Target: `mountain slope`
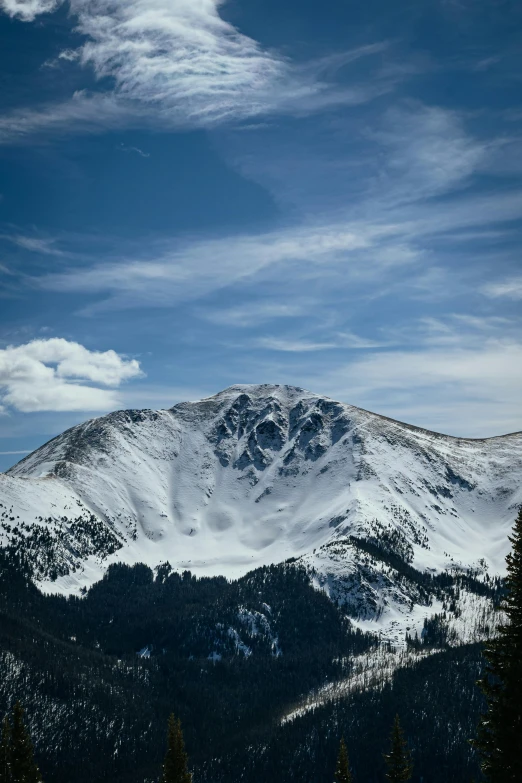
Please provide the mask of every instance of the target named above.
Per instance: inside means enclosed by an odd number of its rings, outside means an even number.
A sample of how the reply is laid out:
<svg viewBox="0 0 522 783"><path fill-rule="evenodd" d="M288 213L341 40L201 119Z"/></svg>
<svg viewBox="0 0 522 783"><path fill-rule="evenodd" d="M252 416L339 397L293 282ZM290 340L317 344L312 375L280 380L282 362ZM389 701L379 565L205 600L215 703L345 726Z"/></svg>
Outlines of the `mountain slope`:
<svg viewBox="0 0 522 783"><path fill-rule="evenodd" d="M522 498L522 433L481 440L458 439L424 431L290 386L235 386L202 401L178 404L169 410L120 411L70 429L24 459L0 478L0 516L3 544L16 543L28 552L43 587L69 593L98 579L112 561L143 562L153 567L168 560L174 568L236 577L260 565L301 557L318 585L346 604L361 623L383 619L389 632L397 622L423 619L428 599L410 577L398 574L395 558L418 573L471 572L476 576L502 573L509 529Z"/></svg>

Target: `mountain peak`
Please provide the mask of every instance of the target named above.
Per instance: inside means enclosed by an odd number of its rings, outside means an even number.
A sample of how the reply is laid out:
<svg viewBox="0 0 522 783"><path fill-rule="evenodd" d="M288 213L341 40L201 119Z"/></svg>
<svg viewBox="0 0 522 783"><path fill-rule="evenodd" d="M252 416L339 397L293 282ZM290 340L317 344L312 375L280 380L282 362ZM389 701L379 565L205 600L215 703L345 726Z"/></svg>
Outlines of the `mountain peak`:
<svg viewBox="0 0 522 783"><path fill-rule="evenodd" d="M212 401L219 402L227 402L241 396L245 395L252 399L276 399L284 404L292 404L293 401L303 398L308 398L327 399L305 389L291 385L279 384L264 384L234 384L211 396L188 403L179 403L170 410L174 410L181 406L188 404L196 405Z"/></svg>
<svg viewBox="0 0 522 783"><path fill-rule="evenodd" d="M122 410L74 427L28 456L0 478L0 513L3 543L23 548L34 564L41 583L49 589L75 590L98 579L111 562L144 563L154 567L167 560L173 567L210 575L238 576L259 565L296 558L310 568L318 584L335 596L356 593L375 621L385 585L387 605L400 614L415 598L393 581L382 564L374 576L357 542L382 547L409 567L436 573L454 569L499 573L503 567L507 537L516 506L522 501L522 435L475 441L439 436L291 386L240 384L199 401L181 403L167 410Z"/></svg>

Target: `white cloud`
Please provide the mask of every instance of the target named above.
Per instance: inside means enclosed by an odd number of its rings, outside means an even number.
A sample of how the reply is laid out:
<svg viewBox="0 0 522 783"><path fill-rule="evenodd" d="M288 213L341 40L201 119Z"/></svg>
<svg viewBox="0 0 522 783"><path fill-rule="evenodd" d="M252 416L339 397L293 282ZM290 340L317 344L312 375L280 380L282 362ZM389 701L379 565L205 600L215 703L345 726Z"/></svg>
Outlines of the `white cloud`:
<svg viewBox="0 0 522 783"><path fill-rule="evenodd" d="M335 342L315 342L299 339L289 339L274 337L263 337L255 341L257 345L262 348L274 351L297 353L308 352L313 352L331 349L336 347Z"/></svg>
<svg viewBox="0 0 522 783"><path fill-rule="evenodd" d="M243 360L241 370L247 382L265 382L267 378L279 383L290 383L410 424L460 437L488 437L522 430L522 346L520 320L512 319L505 323L504 319L458 313L444 318L405 322L404 330L383 328L387 343L368 353L353 354L341 363L337 355L335 364L322 354L314 354L314 362L306 353L286 354L283 359L275 353L267 357L256 353Z"/></svg>
<svg viewBox="0 0 522 783"><path fill-rule="evenodd" d="M475 226L485 226L518 218L522 215L522 192L513 192L493 199L468 196L448 202L413 205L407 210L376 205L374 214L365 219L351 221L339 215L337 220L294 225L257 235L237 235L214 239L149 244L143 257L123 257L40 277L34 283L49 290L100 295L107 298L84 311L91 313L106 306L124 308L151 305L170 307L176 302L193 300L230 286L246 286L269 280L276 281L280 291L291 285L294 300L298 295L309 299L318 284L323 301L327 291L365 285L367 296L388 294L393 287L403 296L406 289L422 299L455 295L459 270L433 264L433 239L442 235L448 247L452 232ZM241 311L235 319L246 320ZM372 206L362 204L363 213ZM447 287L450 277L454 287Z"/></svg>
<svg viewBox="0 0 522 783"><path fill-rule="evenodd" d="M84 133L98 133L108 128L128 127L139 121L146 123L138 106L131 106L111 94L94 93L90 95L84 91L78 91L68 100L61 103L50 103L33 109L29 108L16 109L0 116L0 144L22 143L37 132L42 140L50 133L59 133L65 130L80 130Z"/></svg>
<svg viewBox="0 0 522 783"><path fill-rule="evenodd" d="M484 164L488 145L472 137L466 132L461 116L456 112L441 107L418 104L410 104L394 108L387 113L382 130L372 134L374 138L388 150L384 170L395 186L392 195L395 200L400 190L407 200L418 200L420 196L429 196L451 189L468 178Z"/></svg>
<svg viewBox="0 0 522 783"><path fill-rule="evenodd" d="M53 11L62 3L62 0L0 0L0 7L10 16L19 18L24 21L33 21L38 15Z"/></svg>
<svg viewBox="0 0 522 783"><path fill-rule="evenodd" d="M36 253L47 255L58 256L64 255L64 252L55 247L55 240L51 239L36 237L32 237L20 235L0 235L0 238L8 241L18 246Z"/></svg>
<svg viewBox="0 0 522 783"><path fill-rule="evenodd" d="M89 38L82 50L82 62L91 64L98 77L114 77L119 93L147 104L157 104L175 114L181 113L192 123L197 125L222 120L228 116L252 116L263 110L277 86L286 80L288 65L284 60L263 50L254 40L242 35L219 16L218 3L214 0L129 0L118 2L72 0L71 8L78 18L78 30Z"/></svg>
<svg viewBox="0 0 522 783"><path fill-rule="evenodd" d="M516 300L522 300L522 276L494 283L488 284L482 288L482 292L486 295L492 298L499 298L503 297Z"/></svg>
<svg viewBox="0 0 522 783"><path fill-rule="evenodd" d="M62 274L49 275L40 279L39 284L52 290L67 291L81 290L85 293L111 293L114 306L129 307L153 302L161 306L171 306L174 301L187 301L228 286L252 280L276 267L298 264L301 279L305 274L305 265L316 268L316 276L330 264L342 264L360 276L371 274L371 269L396 266L412 262L401 253L393 260L387 251L381 260L372 235L385 232L381 229L333 224L308 227L301 226L259 235L243 235L213 240L196 241L165 251L158 247L156 259L131 259L85 268L78 268ZM367 264L368 257L360 258L360 252L372 253L372 265Z"/></svg>
<svg viewBox="0 0 522 783"><path fill-rule="evenodd" d="M329 372L321 373L321 391L331 396L389 416L432 429L468 437L485 437L522 429L522 346L519 323L509 321L507 331L503 319L456 314L445 319L423 319L415 325L410 324L400 348L369 353ZM305 385L317 385L314 379L299 379ZM401 335L394 333L393 338L398 341Z"/></svg>
<svg viewBox="0 0 522 783"><path fill-rule="evenodd" d="M324 203L349 203L359 210L361 203L367 203L373 215L377 208L396 208L456 190L462 191L476 172L492 172L499 150L509 147L503 138L480 139L468 131L465 113L415 102L403 101L395 104L393 109L376 114L370 122L363 120L362 112L344 112L341 118L330 118L328 123L303 124L298 135L293 130L277 127L255 135L253 139L246 134L233 133L220 142L220 147L233 167L271 191L278 202L300 207L310 214ZM368 84L375 83L370 76Z"/></svg>
<svg viewBox="0 0 522 783"><path fill-rule="evenodd" d="M144 158L149 158L151 153L148 153L135 146L128 146L121 143L117 148L123 152L130 153L134 153Z"/></svg>
<svg viewBox="0 0 522 783"><path fill-rule="evenodd" d="M136 360L125 359L112 350L103 352L91 351L79 344L60 338L53 338L45 340L37 340L15 347L11 346L0 350L0 400L3 406L24 412L43 411L92 411L109 410L118 406L118 397L114 389L124 381L142 375L139 364ZM109 388L102 388L89 384L98 384Z"/></svg>
<svg viewBox="0 0 522 783"><path fill-rule="evenodd" d="M384 347L388 343L373 340L363 337L352 332L343 332L338 334L337 338L338 346L341 347L358 350Z"/></svg>
<svg viewBox="0 0 522 783"><path fill-rule="evenodd" d="M87 39L77 52L64 50L61 60L79 59L81 64L91 66L99 79L111 78L114 84L114 92L101 101L95 114L93 100L45 106L36 111L20 110L0 119L0 141L9 141L32 130L62 130L83 122L90 131L121 121L123 113L136 114L144 121L153 108L156 122L174 126L206 127L232 120L251 118L276 111L280 113L305 113L340 104L356 105L370 100L392 88L385 82L336 90L324 79L324 74L344 64L378 53L388 46L387 42L374 43L337 56L335 68L331 58L302 66L292 65L286 58L264 48L220 17L219 9L224 0L69 0L70 11L77 21L76 30ZM61 5L59 0L0 0L0 8L10 15L28 21Z"/></svg>
<svg viewBox="0 0 522 783"><path fill-rule="evenodd" d="M79 54L78 50L67 49L60 52L57 59L63 60L69 62L73 62L79 58Z"/></svg>
<svg viewBox="0 0 522 783"><path fill-rule="evenodd" d="M210 310L206 308L197 311L199 316L213 323L235 327L252 327L264 322L284 318L297 318L307 314L313 306L311 302L296 304L279 303L272 301L252 302L234 307Z"/></svg>
<svg viewBox="0 0 522 783"><path fill-rule="evenodd" d="M394 351L367 355L351 365L351 372L355 372L356 377L363 379L365 388L408 389L457 384L473 397L486 397L500 399L510 390L519 394L522 387L522 344L490 340L480 349L447 348L425 351Z"/></svg>
<svg viewBox="0 0 522 783"><path fill-rule="evenodd" d="M65 63L77 61L80 57L80 51L73 49L65 49L60 52L57 57L49 59L42 64L42 67L51 68L57 68Z"/></svg>
<svg viewBox="0 0 522 783"><path fill-rule="evenodd" d="M268 337L261 337L256 340L256 345L265 349L276 351L295 353L312 352L335 349L353 349L358 350L382 347L386 343L380 343L349 332L333 334L331 340L317 341L313 341L300 338L285 338L272 336Z"/></svg>

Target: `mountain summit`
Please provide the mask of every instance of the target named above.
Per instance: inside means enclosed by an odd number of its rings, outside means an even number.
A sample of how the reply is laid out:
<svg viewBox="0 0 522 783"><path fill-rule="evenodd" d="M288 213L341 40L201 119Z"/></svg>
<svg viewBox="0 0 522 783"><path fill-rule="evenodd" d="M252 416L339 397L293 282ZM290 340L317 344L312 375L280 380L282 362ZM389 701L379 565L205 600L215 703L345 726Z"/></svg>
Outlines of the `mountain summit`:
<svg viewBox="0 0 522 783"><path fill-rule="evenodd" d="M12 543L25 549L41 584L46 590L72 592L99 579L111 562L143 562L154 567L167 560L173 568L235 577L259 566L296 557L309 568L317 585L348 602L362 595L361 616L376 620L388 605L415 603L415 597L397 590L383 604L385 567L362 579L360 561L374 558L372 545L420 572L493 574L502 573L509 529L522 498L522 433L478 440L449 437L414 427L291 386L240 384L201 401L181 403L168 410L126 410L93 419L59 435L0 476L0 516L3 546Z"/></svg>

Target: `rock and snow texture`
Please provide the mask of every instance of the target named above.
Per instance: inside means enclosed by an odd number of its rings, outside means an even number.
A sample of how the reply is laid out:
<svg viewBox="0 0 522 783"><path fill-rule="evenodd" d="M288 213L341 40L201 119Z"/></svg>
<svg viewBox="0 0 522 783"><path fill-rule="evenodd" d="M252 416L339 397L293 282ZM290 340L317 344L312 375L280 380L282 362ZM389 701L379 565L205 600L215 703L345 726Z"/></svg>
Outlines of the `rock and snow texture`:
<svg viewBox="0 0 522 783"><path fill-rule="evenodd" d="M388 624L412 613L418 597L393 576L393 562L370 566L372 542L415 569L434 573L472 569L481 575L503 573L508 534L522 499L522 432L476 441L431 433L291 386L235 386L204 400L179 404L168 410L119 411L72 428L25 458L0 478L0 523L3 546L11 542L24 547L34 562L44 589L72 592L99 579L111 561L157 565L168 560L174 568L235 577L261 565L299 557L310 570L317 585L348 604L362 595L361 623L385 617Z"/></svg>

